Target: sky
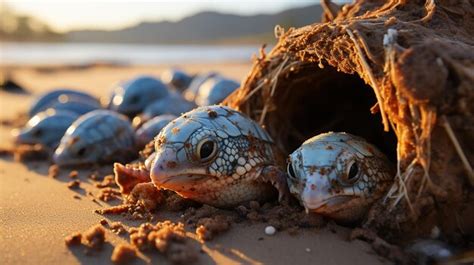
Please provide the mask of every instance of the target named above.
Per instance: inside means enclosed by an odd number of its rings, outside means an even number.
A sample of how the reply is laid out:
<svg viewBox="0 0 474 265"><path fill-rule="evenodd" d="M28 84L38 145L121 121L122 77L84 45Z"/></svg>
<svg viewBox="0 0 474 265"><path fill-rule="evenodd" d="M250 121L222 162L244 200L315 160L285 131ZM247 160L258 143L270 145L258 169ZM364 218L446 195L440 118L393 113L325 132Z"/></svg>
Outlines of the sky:
<svg viewBox="0 0 474 265"><path fill-rule="evenodd" d="M288 8L304 6L319 2L316 0L253 0L197 0L193 1L187 0L170 0L166 1L158 0L48 0L0 0L19 13L34 16L42 20L51 26L55 31L62 32L74 29L105 29L112 30L136 24L142 21L153 21L168 20L175 21L192 14L202 11L218 11L226 13L249 15L261 13L275 13Z"/></svg>

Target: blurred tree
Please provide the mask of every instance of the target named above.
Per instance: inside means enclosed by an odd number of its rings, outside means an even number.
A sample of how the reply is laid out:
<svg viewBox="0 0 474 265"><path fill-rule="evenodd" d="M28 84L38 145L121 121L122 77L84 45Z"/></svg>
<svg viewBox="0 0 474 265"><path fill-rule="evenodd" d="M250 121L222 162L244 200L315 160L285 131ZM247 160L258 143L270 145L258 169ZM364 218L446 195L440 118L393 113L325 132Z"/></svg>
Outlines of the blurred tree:
<svg viewBox="0 0 474 265"><path fill-rule="evenodd" d="M62 39L62 35L53 31L47 24L37 18L23 15L17 13L5 3L0 3L0 41L57 41Z"/></svg>

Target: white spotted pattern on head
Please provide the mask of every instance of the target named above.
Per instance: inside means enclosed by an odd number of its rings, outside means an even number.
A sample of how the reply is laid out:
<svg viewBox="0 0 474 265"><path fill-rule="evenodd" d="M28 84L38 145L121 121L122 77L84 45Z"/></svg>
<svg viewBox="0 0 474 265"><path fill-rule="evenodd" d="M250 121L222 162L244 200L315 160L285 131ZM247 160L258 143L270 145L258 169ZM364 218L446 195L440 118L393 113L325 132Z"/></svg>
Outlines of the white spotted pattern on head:
<svg viewBox="0 0 474 265"><path fill-rule="evenodd" d="M152 174L152 179L157 186L172 189L178 193L202 202L217 205L219 201L237 201L254 198L256 192L247 191L239 185L258 177L261 171L262 167L274 163L274 158L272 150L272 139L258 124L241 113L224 106L209 106L199 108L184 114L167 125L155 139L155 149L158 154ZM200 156L200 146L208 141L212 142L211 146L215 146L217 150L209 160L203 160ZM167 167L170 161L173 168Z"/></svg>
<svg viewBox="0 0 474 265"><path fill-rule="evenodd" d="M344 211L344 207L366 207L368 202L380 196L382 191L386 188L393 178L391 165L385 156L374 146L368 143L362 138L345 133L334 133L330 132L316 136L304 142L301 147L296 150L290 155L288 168L289 174L288 183L291 191L301 202L307 210L312 210L322 213L327 213L333 210Z"/></svg>

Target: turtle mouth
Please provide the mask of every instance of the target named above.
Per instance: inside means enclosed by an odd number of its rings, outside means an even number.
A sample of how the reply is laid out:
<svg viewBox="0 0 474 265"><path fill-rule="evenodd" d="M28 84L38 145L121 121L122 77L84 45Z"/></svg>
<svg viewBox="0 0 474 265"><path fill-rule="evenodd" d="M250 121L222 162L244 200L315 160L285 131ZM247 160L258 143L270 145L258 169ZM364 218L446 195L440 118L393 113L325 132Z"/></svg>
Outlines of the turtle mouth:
<svg viewBox="0 0 474 265"><path fill-rule="evenodd" d="M197 185L207 180L213 176L205 174L199 174L187 173L185 174L180 174L169 176L151 176L152 180L157 186L170 189L177 188L182 188Z"/></svg>
<svg viewBox="0 0 474 265"><path fill-rule="evenodd" d="M357 198L357 196L351 195L338 195L316 202L311 202L305 201L303 202L304 206L307 211L312 211L320 213L323 213L337 211L339 208L341 206L347 202L353 200L351 199Z"/></svg>

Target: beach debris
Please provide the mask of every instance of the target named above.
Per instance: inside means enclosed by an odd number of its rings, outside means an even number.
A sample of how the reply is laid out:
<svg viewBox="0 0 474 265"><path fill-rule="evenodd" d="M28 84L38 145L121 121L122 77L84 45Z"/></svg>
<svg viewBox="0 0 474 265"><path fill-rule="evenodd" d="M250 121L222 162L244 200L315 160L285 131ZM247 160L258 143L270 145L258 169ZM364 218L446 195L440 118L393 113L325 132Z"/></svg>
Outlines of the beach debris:
<svg viewBox="0 0 474 265"><path fill-rule="evenodd" d="M105 232L104 228L100 225L95 225L89 229L82 235L84 240L84 245L85 245L91 249L101 249L105 241Z"/></svg>
<svg viewBox="0 0 474 265"><path fill-rule="evenodd" d="M386 157L378 149L361 138L345 133L336 133L332 132L318 135L304 142L301 147L294 151L289 157L288 170L288 184L291 192L300 202L308 212L315 212L343 222L355 222L365 216L371 204L382 196L392 182L394 174L392 166Z"/></svg>
<svg viewBox="0 0 474 265"><path fill-rule="evenodd" d="M130 123L126 117L120 114L107 110L96 110L82 116L70 126L61 140L59 147L55 151L53 157L54 163L60 166L74 165L121 160L129 158L135 154L135 138L134 131Z"/></svg>
<svg viewBox="0 0 474 265"><path fill-rule="evenodd" d="M78 114L68 111L61 111L52 109L48 109L33 116L21 130L12 130L12 135L14 138L16 143L25 144L41 144L54 149L59 143L66 130L79 116Z"/></svg>
<svg viewBox="0 0 474 265"><path fill-rule="evenodd" d="M33 104L28 112L30 117L35 115L40 112L52 107L55 104L65 104L68 102L79 102L90 105L100 107L99 101L94 97L84 92L68 89L56 89L41 95ZM65 109L62 107L58 107L60 108Z"/></svg>
<svg viewBox="0 0 474 265"><path fill-rule="evenodd" d="M52 178L57 178L59 174L60 170L59 166L55 165L51 165L50 167L49 165L48 172L48 176Z"/></svg>
<svg viewBox="0 0 474 265"><path fill-rule="evenodd" d="M121 214L133 220L151 220L154 216L150 213L157 209L165 200L163 195L160 190L156 189L152 183L143 183L135 186L131 193L125 196L122 204L117 206L113 206L108 208L95 210L95 212L101 214L112 214L114 215ZM119 191L113 190L114 196L118 197L120 193L122 195Z"/></svg>
<svg viewBox="0 0 474 265"><path fill-rule="evenodd" d="M178 91L181 92L188 88L191 83L193 79L193 77L189 75L185 72L181 70L177 69L171 69L164 71L161 75L161 79L164 83Z"/></svg>
<svg viewBox="0 0 474 265"><path fill-rule="evenodd" d="M207 80L201 85L198 93L195 99L196 104L200 106L204 106L213 105L221 103L224 99L237 89L241 85L236 81L221 77L215 77Z"/></svg>
<svg viewBox="0 0 474 265"><path fill-rule="evenodd" d="M114 175L108 175L104 177L101 182L98 182L94 183L94 186L98 188L103 188L112 187L112 188L117 186L115 182Z"/></svg>
<svg viewBox="0 0 474 265"><path fill-rule="evenodd" d="M153 118L150 120L144 123L136 132L136 141L138 146L142 147L144 146L154 139L155 136L159 134L159 132L171 121L178 117L177 116L169 114L165 114Z"/></svg>
<svg viewBox="0 0 474 265"><path fill-rule="evenodd" d="M130 262L137 257L137 249L133 246L129 244L118 244L114 249L111 256L111 261L116 264L126 264Z"/></svg>
<svg viewBox="0 0 474 265"><path fill-rule="evenodd" d="M84 233L79 232L75 232L65 237L65 244L69 247L81 245L81 244L87 247L88 251L93 250L97 250L101 249L105 241L105 232L104 228L100 225L95 225L90 228Z"/></svg>
<svg viewBox="0 0 474 265"><path fill-rule="evenodd" d="M265 234L271 236L275 234L276 232L276 228L272 226L266 226L265 229Z"/></svg>
<svg viewBox="0 0 474 265"><path fill-rule="evenodd" d="M8 73L4 74L0 74L0 90L6 91L8 92L23 93L27 92L27 90L12 78L12 76Z"/></svg>
<svg viewBox="0 0 474 265"><path fill-rule="evenodd" d="M108 202L116 199L120 199L121 197L121 192L115 189L111 188L106 187L108 188L104 188L100 189L99 193L98 198L99 199L105 202Z"/></svg>
<svg viewBox="0 0 474 265"><path fill-rule="evenodd" d="M80 187L81 182L78 180L75 180L68 182L67 187L70 189L79 189Z"/></svg>
<svg viewBox="0 0 474 265"><path fill-rule="evenodd" d="M445 264L448 260L453 254L453 250L445 243L441 241L437 240L426 239L424 240L418 240L413 243L408 247L406 251L414 256L416 260L416 264Z"/></svg>
<svg viewBox="0 0 474 265"><path fill-rule="evenodd" d="M120 222L114 222L110 223L109 227L112 232L119 235L122 234L126 233L127 231L126 227Z"/></svg>
<svg viewBox="0 0 474 265"><path fill-rule="evenodd" d="M15 161L19 162L40 161L49 159L50 155L50 149L40 144L31 145L27 145L24 144L17 146L10 151L11 155L12 153Z"/></svg>
<svg viewBox="0 0 474 265"><path fill-rule="evenodd" d="M199 239L203 241L209 241L218 235L230 229L231 225L231 217L223 215L216 215L212 217L208 217L199 219L197 223L196 234Z"/></svg>
<svg viewBox="0 0 474 265"><path fill-rule="evenodd" d="M131 117L141 112L151 103L162 98L168 97L170 93L167 86L160 80L151 76L142 75L122 83L115 87L112 94L109 104L109 109L113 110Z"/></svg>
<svg viewBox="0 0 474 265"><path fill-rule="evenodd" d="M78 178L79 172L76 170L74 170L70 172L68 176L69 178L74 179Z"/></svg>
<svg viewBox="0 0 474 265"><path fill-rule="evenodd" d="M65 243L68 247L80 245L81 243L82 238L82 234L79 232L74 232L76 233L72 233L72 234L65 237Z"/></svg>
<svg viewBox="0 0 474 265"><path fill-rule="evenodd" d="M151 249L155 249L167 257L170 262L174 264L190 264L196 262L198 258L198 252L186 235L183 223L174 223L170 221L166 221L162 222L159 222L155 225L149 223L145 223L136 228L130 228L130 242L140 250Z"/></svg>
<svg viewBox="0 0 474 265"><path fill-rule="evenodd" d="M245 201L270 199L275 195L275 187L279 192L281 199L289 194L284 173L279 171L274 165L275 161L272 148L272 139L259 125L239 112L224 106L211 106L199 108L184 114L167 125L155 139L155 154L151 167L150 177L156 187L171 190L184 197L203 203L218 207L227 207L236 206Z"/></svg>

